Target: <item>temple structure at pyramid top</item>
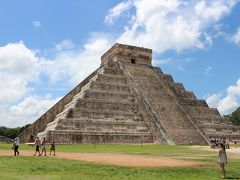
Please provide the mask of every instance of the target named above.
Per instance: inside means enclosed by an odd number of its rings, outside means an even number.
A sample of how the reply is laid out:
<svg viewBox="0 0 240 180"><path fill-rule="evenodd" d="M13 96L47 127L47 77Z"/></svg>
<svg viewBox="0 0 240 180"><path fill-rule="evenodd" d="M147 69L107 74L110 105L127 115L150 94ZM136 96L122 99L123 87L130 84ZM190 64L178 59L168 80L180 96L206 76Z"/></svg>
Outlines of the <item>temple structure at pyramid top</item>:
<svg viewBox="0 0 240 180"><path fill-rule="evenodd" d="M197 99L193 92L187 91L181 83L174 82L172 75L164 74L159 67L153 67L151 63L152 59L152 49L120 44L117 43L104 54L101 58L101 64L99 68L92 73L44 114L26 129L19 136L22 142L33 142L37 136L41 138L45 137L49 141L54 140L58 143L144 143L179 144L208 144L211 137L218 138L224 138L240 140L240 128L231 124L231 122L222 118L217 110L213 108L209 108L205 101Z"/></svg>
<svg viewBox="0 0 240 180"><path fill-rule="evenodd" d="M151 64L152 58L152 50L146 48L133 46L116 43L113 47L108 50L101 58L101 64L103 64L108 61L111 60L116 61L120 61L127 62L135 64L140 64L153 65Z"/></svg>

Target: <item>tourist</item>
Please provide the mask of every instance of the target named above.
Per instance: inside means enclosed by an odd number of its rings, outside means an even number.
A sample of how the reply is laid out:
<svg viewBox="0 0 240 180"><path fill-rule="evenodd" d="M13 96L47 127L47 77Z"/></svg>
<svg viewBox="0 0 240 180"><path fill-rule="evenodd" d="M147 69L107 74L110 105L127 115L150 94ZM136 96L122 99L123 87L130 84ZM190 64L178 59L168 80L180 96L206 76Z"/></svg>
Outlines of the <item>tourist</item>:
<svg viewBox="0 0 240 180"><path fill-rule="evenodd" d="M216 146L216 139L215 138L211 138L210 140L211 146L211 148L215 148Z"/></svg>
<svg viewBox="0 0 240 180"><path fill-rule="evenodd" d="M19 155L19 150L18 152L20 142L18 137L17 136L14 140L13 146L14 152L15 157L17 155Z"/></svg>
<svg viewBox="0 0 240 180"><path fill-rule="evenodd" d="M34 144L35 144L36 148L36 150L34 156L35 156L38 151L39 157L41 155L40 152L40 150L39 150L41 142L40 143L39 137L37 137Z"/></svg>
<svg viewBox="0 0 240 180"><path fill-rule="evenodd" d="M229 140L230 139L226 139L225 149L226 147L226 149L230 149Z"/></svg>
<svg viewBox="0 0 240 180"><path fill-rule="evenodd" d="M50 155L51 155L52 150L54 154L53 154L55 157L55 141L53 139L51 144L50 151Z"/></svg>
<svg viewBox="0 0 240 180"><path fill-rule="evenodd" d="M234 139L234 144L237 145L237 141L235 140Z"/></svg>
<svg viewBox="0 0 240 180"><path fill-rule="evenodd" d="M46 141L44 137L41 144L42 144L42 151L41 155L42 155L44 151L44 156L46 156Z"/></svg>
<svg viewBox="0 0 240 180"><path fill-rule="evenodd" d="M219 150L218 155L218 160L219 166L221 170L221 176L222 178L226 178L225 166L227 163L227 156L224 144L220 144L221 149Z"/></svg>

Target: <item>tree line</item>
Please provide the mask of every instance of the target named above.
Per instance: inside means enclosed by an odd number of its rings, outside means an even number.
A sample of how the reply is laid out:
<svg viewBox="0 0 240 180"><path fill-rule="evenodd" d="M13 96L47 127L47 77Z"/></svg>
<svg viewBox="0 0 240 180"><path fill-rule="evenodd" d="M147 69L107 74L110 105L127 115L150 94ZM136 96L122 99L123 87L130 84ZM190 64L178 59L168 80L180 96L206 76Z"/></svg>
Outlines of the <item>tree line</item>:
<svg viewBox="0 0 240 180"><path fill-rule="evenodd" d="M17 137L21 132L29 126L31 125L29 124L26 125L21 127L11 128L6 127L2 126L0 126L0 135L3 136L13 139Z"/></svg>
<svg viewBox="0 0 240 180"><path fill-rule="evenodd" d="M240 123L240 107L238 107L235 111L228 115L225 115L224 117L230 120L234 125L238 125L239 127Z"/></svg>

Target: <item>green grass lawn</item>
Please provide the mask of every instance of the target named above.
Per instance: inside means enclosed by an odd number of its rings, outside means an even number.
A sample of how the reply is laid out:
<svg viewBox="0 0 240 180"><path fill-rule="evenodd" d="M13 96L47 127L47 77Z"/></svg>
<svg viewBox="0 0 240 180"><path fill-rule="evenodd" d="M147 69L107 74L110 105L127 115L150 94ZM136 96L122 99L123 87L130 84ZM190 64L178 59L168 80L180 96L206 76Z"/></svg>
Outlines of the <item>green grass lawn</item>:
<svg viewBox="0 0 240 180"><path fill-rule="evenodd" d="M186 156L191 156L195 154L204 153L210 154L206 150L206 152L199 150L195 150L188 148L184 146L174 146L155 144L142 144L144 145L136 144L96 144L95 146L91 144L74 144L72 145L56 145L56 151L63 152L71 152L92 153L118 153L135 154L148 155L167 156L171 156L173 157L181 155ZM20 149L30 150L34 151L36 147L29 146L25 144L20 145ZM11 149L12 145L10 144L0 144L0 149ZM50 147L50 145L48 145L48 150Z"/></svg>
<svg viewBox="0 0 240 180"><path fill-rule="evenodd" d="M99 153L108 152L115 153L138 154L159 156L178 157L189 160L209 162L210 166L193 168L189 167L173 168L138 168L122 167L110 165L101 165L72 160L60 159L48 157L0 157L0 179L27 179L31 180L38 179L96 179L106 180L118 179L130 180L135 179L150 180L161 179L165 180L188 179L199 179L203 180L220 179L219 170L216 161L216 153L207 151L193 150L184 146L169 146L153 144L142 145L144 146L138 145L95 145L95 149L93 145L57 145L57 152L86 152ZM227 168L227 174L229 179L240 179L240 159L235 160L230 158ZM11 145L0 144L0 149L9 149L11 152ZM34 148L25 145L21 145L20 150L25 149L34 151ZM204 157L199 159L197 157L202 156ZM190 159L185 157L191 157Z"/></svg>

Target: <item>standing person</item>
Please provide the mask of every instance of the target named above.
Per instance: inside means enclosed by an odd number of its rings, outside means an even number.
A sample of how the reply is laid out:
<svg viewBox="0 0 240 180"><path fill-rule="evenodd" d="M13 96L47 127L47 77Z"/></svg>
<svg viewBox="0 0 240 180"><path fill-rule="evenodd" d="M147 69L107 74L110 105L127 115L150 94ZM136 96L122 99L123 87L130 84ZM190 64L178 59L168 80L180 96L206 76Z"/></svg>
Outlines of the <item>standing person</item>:
<svg viewBox="0 0 240 180"><path fill-rule="evenodd" d="M18 152L20 142L18 137L16 137L13 144L14 153L15 157L17 155L19 155L19 150Z"/></svg>
<svg viewBox="0 0 240 180"><path fill-rule="evenodd" d="M50 151L50 156L52 151L54 152L53 156L54 155L55 156L55 141L53 139L51 144Z"/></svg>
<svg viewBox="0 0 240 180"><path fill-rule="evenodd" d="M35 156L38 151L39 157L41 155L40 152L40 150L39 150L41 142L40 141L38 136L35 141L36 150L34 156Z"/></svg>
<svg viewBox="0 0 240 180"><path fill-rule="evenodd" d="M43 138L42 145L42 151L41 156L43 153L44 151L44 156L46 156L46 142L45 138Z"/></svg>
<svg viewBox="0 0 240 180"><path fill-rule="evenodd" d="M221 170L221 176L222 178L226 178L226 175L225 166L227 163L227 156L224 144L220 144L220 148L221 148L218 153L218 160L219 166Z"/></svg>

